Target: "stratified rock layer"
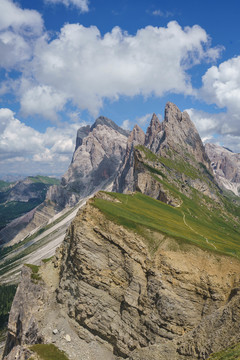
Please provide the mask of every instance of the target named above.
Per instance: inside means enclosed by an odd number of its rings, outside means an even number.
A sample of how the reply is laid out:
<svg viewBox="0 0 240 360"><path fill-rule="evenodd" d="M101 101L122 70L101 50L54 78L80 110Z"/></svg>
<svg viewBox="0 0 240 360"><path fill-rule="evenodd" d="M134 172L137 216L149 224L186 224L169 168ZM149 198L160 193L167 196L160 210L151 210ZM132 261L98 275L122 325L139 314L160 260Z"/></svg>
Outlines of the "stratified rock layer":
<svg viewBox="0 0 240 360"><path fill-rule="evenodd" d="M158 233L151 232L151 237L158 237L160 245L155 254L150 254L146 240L139 235L110 221L90 202L80 211L70 227L64 242L56 256L55 267L50 263L47 269L41 271L42 280L36 284L31 282L29 270L23 273L23 280L16 295L10 315L8 341L6 347L6 360L12 360L16 352L16 346L20 344L27 350L29 344L36 342L54 342L74 360L83 360L88 355L93 360L94 356L99 360L128 358L134 360L169 359L173 360L188 359L207 359L210 353L228 346L240 340L238 328L240 320L240 296L238 290L240 283L240 265L237 260L207 252L190 245L180 245L174 240ZM100 193L98 197L111 201L116 201L106 194ZM61 340L67 333L71 337L71 343ZM98 350L98 355L89 355L94 348ZM59 330L59 336L53 333L54 328Z"/></svg>

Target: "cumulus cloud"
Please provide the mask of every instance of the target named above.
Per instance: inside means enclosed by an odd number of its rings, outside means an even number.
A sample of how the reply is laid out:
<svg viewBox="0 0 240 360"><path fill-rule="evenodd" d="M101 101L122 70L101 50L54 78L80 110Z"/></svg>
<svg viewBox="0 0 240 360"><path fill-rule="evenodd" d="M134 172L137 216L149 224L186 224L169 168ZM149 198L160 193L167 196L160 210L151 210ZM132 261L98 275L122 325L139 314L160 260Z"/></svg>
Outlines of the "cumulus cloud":
<svg viewBox="0 0 240 360"><path fill-rule="evenodd" d="M45 85L39 85L37 86L31 87L24 92L21 101L21 105L22 113L26 115L32 114L36 114L41 115L46 118L53 120L57 120L57 112L63 109L64 105L66 101L66 95L60 92L49 86Z"/></svg>
<svg viewBox="0 0 240 360"><path fill-rule="evenodd" d="M32 41L41 35L43 30L43 21L41 15L37 11L25 9L21 9L18 5L10 0L1 0L0 3L0 66L8 69L14 67L31 58L33 47L33 43Z"/></svg>
<svg viewBox="0 0 240 360"><path fill-rule="evenodd" d="M199 110L191 108L192 109L186 109L191 119L196 126L202 138L203 142L210 142L215 143L222 146L228 147L235 152L240 152L240 116L238 119L234 118L227 112L222 112L217 114L213 114L209 113Z"/></svg>
<svg viewBox="0 0 240 360"><path fill-rule="evenodd" d="M228 111L233 115L237 115L240 111L240 56L238 56L222 63L218 66L212 66L205 74L202 79L203 85L201 90L201 94L207 102L217 104L221 108L227 107Z"/></svg>
<svg viewBox="0 0 240 360"><path fill-rule="evenodd" d="M224 109L224 111L218 114L211 114L194 109L188 109L190 116L195 123L203 138L209 137L213 138L208 140L230 148L234 151L239 152L240 150L240 56L238 56L221 63L219 66L213 66L209 68L202 78L202 86L198 93L208 104L215 104L220 108Z"/></svg>
<svg viewBox="0 0 240 360"><path fill-rule="evenodd" d="M73 6L78 8L82 12L88 12L89 10L89 1L87 0L45 0L46 3L50 3L54 4L61 3L68 7L69 6Z"/></svg>
<svg viewBox="0 0 240 360"><path fill-rule="evenodd" d="M49 127L43 134L35 130L31 127L16 119L14 114L10 109L4 108L0 108L0 164L1 172L14 170L14 172L18 172L21 167L30 173L39 172L39 163L42 163L42 173L54 173L61 174L65 172L70 162L75 145L75 141L77 130L81 124L64 124L61 128Z"/></svg>
<svg viewBox="0 0 240 360"><path fill-rule="evenodd" d="M49 118L54 118L53 114L62 109L67 102L71 102L80 109L87 109L96 117L106 98L113 100L118 99L120 95L129 96L142 95L146 97L153 95L160 96L170 91L175 93L190 94L194 93L187 70L202 61L215 58L219 55L220 50L209 48L209 40L205 30L198 26L182 28L174 21L168 24L166 28L149 26L145 28L138 30L135 36L130 35L116 26L112 31L102 36L97 27L93 26L88 28L78 24L68 24L64 26L56 39L52 40L41 37L36 43L33 60L24 71L19 93L21 97L21 106L25 115L41 114ZM43 104L47 98L46 109L38 104L38 98Z"/></svg>

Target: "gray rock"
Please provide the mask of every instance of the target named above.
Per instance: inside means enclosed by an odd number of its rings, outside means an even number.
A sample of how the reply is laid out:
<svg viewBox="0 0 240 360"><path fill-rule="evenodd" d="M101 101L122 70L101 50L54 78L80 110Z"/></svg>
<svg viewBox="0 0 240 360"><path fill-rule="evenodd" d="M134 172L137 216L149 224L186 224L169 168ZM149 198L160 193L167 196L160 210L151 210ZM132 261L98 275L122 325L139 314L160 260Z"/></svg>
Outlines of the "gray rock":
<svg viewBox="0 0 240 360"><path fill-rule="evenodd" d="M67 206L74 206L81 198L89 195L98 190L106 188L112 182L115 177L121 161L125 153L127 142L127 137L129 133L119 127L112 121L104 117L99 117L91 128L85 127L79 129L76 144L76 148L69 168L62 178L61 186L54 186L50 188L47 195L47 199L51 200L61 209Z"/></svg>
<svg viewBox="0 0 240 360"><path fill-rule="evenodd" d="M211 165L219 185L225 189L232 191L236 196L240 196L240 154L235 153L225 148L215 144L206 143L205 148L206 152L211 162Z"/></svg>

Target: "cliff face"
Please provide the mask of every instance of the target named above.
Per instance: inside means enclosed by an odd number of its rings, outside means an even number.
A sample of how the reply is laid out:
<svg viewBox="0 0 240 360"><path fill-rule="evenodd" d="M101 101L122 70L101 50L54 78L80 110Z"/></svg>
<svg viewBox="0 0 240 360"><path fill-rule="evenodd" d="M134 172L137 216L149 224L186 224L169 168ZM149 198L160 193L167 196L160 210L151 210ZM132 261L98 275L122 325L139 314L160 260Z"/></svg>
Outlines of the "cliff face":
<svg viewBox="0 0 240 360"><path fill-rule="evenodd" d="M239 276L240 264L235 259L208 252L191 245L182 245L172 238L150 231L150 237L158 239L160 245L154 253L150 251L144 237L113 222L95 207L93 199L80 211L68 230L65 240L56 256L55 265L48 263L39 270L42 279L36 283L32 282L29 268L24 270L23 279L18 289L11 311L9 323L9 335L5 352L5 360L22 359L16 355L17 348L25 352L29 351L28 345L34 343L49 343L53 342L75 360L88 359L97 359L101 360L126 358L134 360L157 359L172 360L189 359L205 359L212 353L240 340L239 328L240 314ZM106 194L100 193L97 198L109 201L119 201Z"/></svg>
<svg viewBox="0 0 240 360"><path fill-rule="evenodd" d="M61 208L75 205L81 198L89 195L93 192L99 189L103 189L111 183L116 175L117 170L126 150L128 132L122 129L109 119L100 116L91 127L87 126L80 128L77 135L75 151L69 168L62 178L61 186L55 186L51 187L46 197L58 205Z"/></svg>
<svg viewBox="0 0 240 360"><path fill-rule="evenodd" d="M234 153L227 149L217 145L209 143L205 145L206 152L211 162L211 165L217 180L220 186L232 191L235 195L240 196L240 154Z"/></svg>

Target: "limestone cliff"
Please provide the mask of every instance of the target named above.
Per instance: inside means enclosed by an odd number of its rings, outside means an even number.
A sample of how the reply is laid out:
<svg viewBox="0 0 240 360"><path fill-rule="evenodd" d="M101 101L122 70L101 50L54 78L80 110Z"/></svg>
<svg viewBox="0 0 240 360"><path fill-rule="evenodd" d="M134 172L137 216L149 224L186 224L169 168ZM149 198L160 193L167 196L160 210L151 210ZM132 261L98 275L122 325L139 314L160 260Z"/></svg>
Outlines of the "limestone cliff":
<svg viewBox="0 0 240 360"><path fill-rule="evenodd" d="M240 196L240 154L234 153L228 149L225 148L218 145L207 143L205 146L206 152L208 156L211 161L211 165L217 180L220 186L228 190L232 191L235 195Z"/></svg>
<svg viewBox="0 0 240 360"><path fill-rule="evenodd" d="M207 359L210 353L228 346L240 340L239 328L240 318L240 295L238 290L240 283L240 263L236 259L215 253L208 252L192 245L184 244L173 239L150 230L150 237L158 239L159 246L155 252L151 252L143 236L112 221L96 208L94 198L80 211L68 230L66 237L54 261L46 264L39 270L40 280L31 280L31 271L26 267L23 272L23 278L13 303L9 321L9 333L5 351L5 360L29 358L29 345L36 343L53 343L66 352L70 359L110 360L127 358L133 360L155 360ZM120 201L104 193L99 193L96 199L116 202Z"/></svg>

